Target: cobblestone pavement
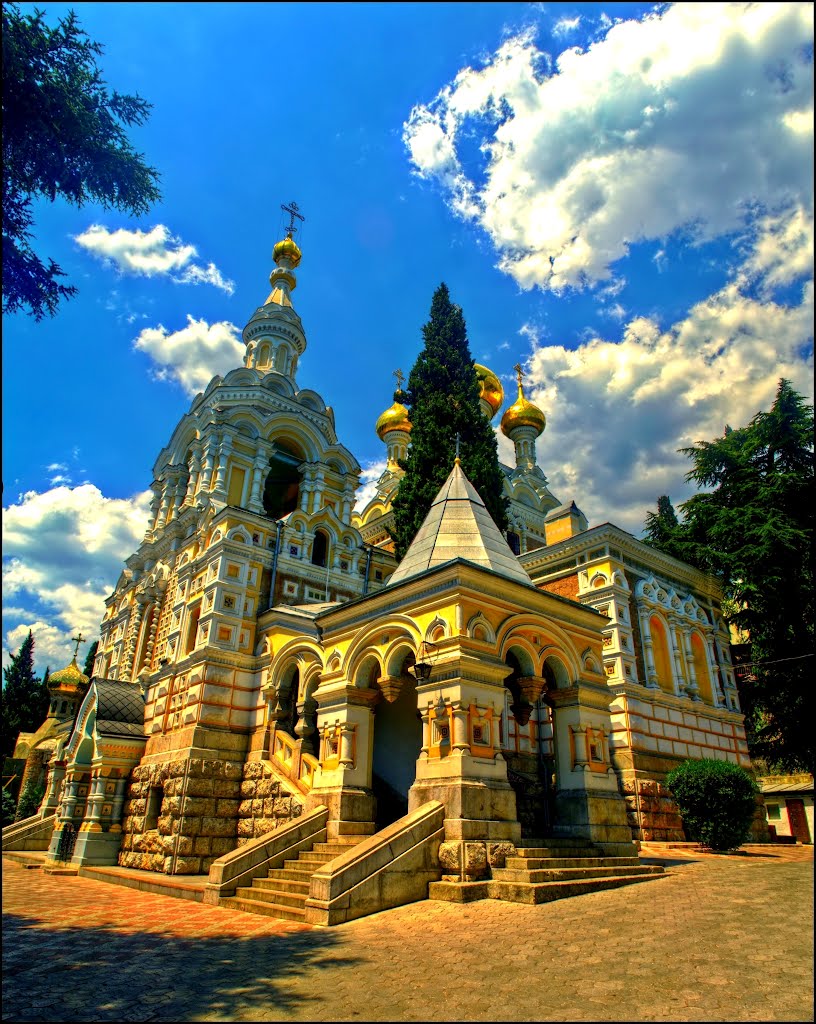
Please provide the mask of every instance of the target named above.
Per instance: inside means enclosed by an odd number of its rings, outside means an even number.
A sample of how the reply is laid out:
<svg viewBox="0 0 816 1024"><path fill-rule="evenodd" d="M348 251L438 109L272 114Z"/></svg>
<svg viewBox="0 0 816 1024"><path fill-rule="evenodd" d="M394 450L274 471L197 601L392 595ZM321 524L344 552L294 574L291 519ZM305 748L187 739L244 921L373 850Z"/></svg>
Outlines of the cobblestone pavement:
<svg viewBox="0 0 816 1024"><path fill-rule="evenodd" d="M3 1021L813 1021L813 848L776 849L725 857L671 852L666 878L535 907L484 901L465 906L425 901L328 930L281 922L75 877L54 877L3 862Z"/></svg>

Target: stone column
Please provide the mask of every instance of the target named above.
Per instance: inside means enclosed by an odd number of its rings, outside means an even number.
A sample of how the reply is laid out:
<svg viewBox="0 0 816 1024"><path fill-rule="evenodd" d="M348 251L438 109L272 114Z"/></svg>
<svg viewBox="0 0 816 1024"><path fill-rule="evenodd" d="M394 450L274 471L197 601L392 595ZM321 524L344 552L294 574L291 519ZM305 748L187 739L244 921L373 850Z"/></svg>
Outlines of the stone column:
<svg viewBox="0 0 816 1024"><path fill-rule="evenodd" d="M586 728L581 726L572 726L572 732L575 752L574 757L574 768L581 768L586 769L589 763L588 756L586 734Z"/></svg>
<svg viewBox="0 0 816 1024"><path fill-rule="evenodd" d="M132 672L134 656L147 599L143 592L136 595L136 606L131 614L131 618L127 638L119 668L119 677L124 680L129 680Z"/></svg>
<svg viewBox="0 0 816 1024"><path fill-rule="evenodd" d="M160 511L162 500L163 487L160 481L154 480L151 484L151 489L153 493L150 504L150 519L148 528L145 535L145 539L150 539L153 531L157 529L159 524Z"/></svg>
<svg viewBox="0 0 816 1024"><path fill-rule="evenodd" d="M121 832L122 828L122 813L125 797L127 782L127 777L123 775L117 778L111 815L111 832Z"/></svg>
<svg viewBox="0 0 816 1024"><path fill-rule="evenodd" d="M60 803L62 784L65 777L66 766L64 761L55 761L50 762L46 794L42 807L42 816L45 817L58 812Z"/></svg>
<svg viewBox="0 0 816 1024"><path fill-rule="evenodd" d="M681 650L678 635L680 628L676 619L673 617L669 619L669 631L672 648L672 653L675 675L675 692L682 696L684 695L686 688L686 677L683 671L683 664Z"/></svg>
<svg viewBox="0 0 816 1024"><path fill-rule="evenodd" d="M212 489L212 482L214 463L214 455L213 451L214 441L213 437L208 437L206 441L206 445L203 452L202 465L199 481L198 491L209 493Z"/></svg>
<svg viewBox="0 0 816 1024"><path fill-rule="evenodd" d="M696 671L692 655L690 636L685 630L682 634L682 639L683 649L682 654L685 661L687 672L687 683L686 690L691 699L700 703L702 699L699 693L699 687L696 676Z"/></svg>
<svg viewBox="0 0 816 1024"><path fill-rule="evenodd" d="M233 439L226 431L222 436L221 443L218 450L218 465L215 482L213 489L213 493L222 500L226 500L226 473L229 456L232 450Z"/></svg>
<svg viewBox="0 0 816 1024"><path fill-rule="evenodd" d="M470 752L470 746L467 731L467 717L468 711L467 706L460 702L456 702L451 705L451 712L453 721L452 736L452 750L461 754Z"/></svg>
<svg viewBox="0 0 816 1024"><path fill-rule="evenodd" d="M714 636L710 634L706 637L709 654L709 659L712 667L711 676L712 688L715 706L727 706L719 661L716 652L716 642Z"/></svg>
<svg viewBox="0 0 816 1024"><path fill-rule="evenodd" d="M648 610L638 606L638 614L643 645L643 649L646 677L645 686L650 689L660 689L659 685L654 660L653 646L649 621L649 615Z"/></svg>
<svg viewBox="0 0 816 1024"><path fill-rule="evenodd" d="M100 771L96 771L92 776L87 804L87 816L82 826L84 831L101 832L101 813L104 800L104 790L105 780Z"/></svg>
<svg viewBox="0 0 816 1024"><path fill-rule="evenodd" d="M250 495L248 501L248 509L259 514L263 514L263 508L261 490L264 482L263 477L264 469L269 466L269 459L265 450L259 449L253 464L253 476Z"/></svg>
<svg viewBox="0 0 816 1024"><path fill-rule="evenodd" d="M341 725L341 733L339 757L339 763L345 769L352 769L354 766L353 743L356 727L353 723L346 722Z"/></svg>
<svg viewBox="0 0 816 1024"><path fill-rule="evenodd" d="M191 456L186 493L181 507L187 507L193 505L195 495L198 485L201 468L201 450L200 446L197 442L191 449Z"/></svg>

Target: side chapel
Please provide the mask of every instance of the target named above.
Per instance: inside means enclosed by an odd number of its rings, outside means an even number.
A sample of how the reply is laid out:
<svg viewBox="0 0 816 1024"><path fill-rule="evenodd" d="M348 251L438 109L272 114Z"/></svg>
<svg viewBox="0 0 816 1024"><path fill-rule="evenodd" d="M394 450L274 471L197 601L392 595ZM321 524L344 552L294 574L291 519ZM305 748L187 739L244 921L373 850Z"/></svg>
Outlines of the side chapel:
<svg viewBox="0 0 816 1024"><path fill-rule="evenodd" d="M332 862L349 872L382 853L425 828L421 866L404 854L416 880L410 898L501 878L526 841L587 847L606 857L632 858L634 840L683 840L682 822L663 781L668 770L687 757L715 757L750 766L718 585L711 577L647 546L611 523L590 527L574 501L555 498L536 459L536 440L547 426L544 413L526 398L519 365L516 397L499 422L515 449L515 465L503 467L511 530L503 537L457 461L402 562L397 564L387 527L412 429L400 392L375 424L388 461L370 502L355 512L360 465L338 438L332 407L296 379L307 338L292 299L302 253L294 240L295 207L289 232L274 246L270 294L244 327L245 365L216 378L195 398L155 462L150 520L140 548L130 557L107 603L93 676L76 689L82 699L71 735L54 749L41 816L54 815L48 856L55 861L73 834L72 864L113 864L170 874L209 874L219 903L236 893L223 879L252 880L245 857L279 834L296 836L292 850L306 853L322 840L329 866L312 876L306 919L327 923L405 900L405 895L370 900L352 886L342 899L363 908L319 915L339 902ZM477 365L483 414L494 420L505 402L501 381L488 368Z"/></svg>

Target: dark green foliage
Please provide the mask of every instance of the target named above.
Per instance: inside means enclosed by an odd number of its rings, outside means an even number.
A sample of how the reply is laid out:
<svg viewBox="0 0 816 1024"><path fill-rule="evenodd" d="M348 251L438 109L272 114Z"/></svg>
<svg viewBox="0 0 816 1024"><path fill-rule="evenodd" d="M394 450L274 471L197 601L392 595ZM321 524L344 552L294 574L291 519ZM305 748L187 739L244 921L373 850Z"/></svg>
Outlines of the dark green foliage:
<svg viewBox="0 0 816 1024"><path fill-rule="evenodd" d="M731 850L742 844L749 836L756 805L755 795L759 788L746 770L731 762L709 759L685 761L667 775L666 782L674 797L682 816L685 829L690 838L716 850Z"/></svg>
<svg viewBox="0 0 816 1024"><path fill-rule="evenodd" d="M16 812L16 808L14 799L11 793L7 790L3 788L2 795L2 827L4 828L8 825L14 823Z"/></svg>
<svg viewBox="0 0 816 1024"><path fill-rule="evenodd" d="M15 820L20 821L32 816L37 812L42 801L45 790L42 782L29 782L26 786L20 798L16 811Z"/></svg>
<svg viewBox="0 0 816 1024"><path fill-rule="evenodd" d="M2 752L4 756L11 756L19 732L33 732L41 725L47 714L49 703L49 691L42 681L34 675L33 661L34 639L30 630L17 654L3 671L4 680L2 692Z"/></svg>
<svg viewBox="0 0 816 1024"><path fill-rule="evenodd" d="M99 644L99 640L96 640L91 646L88 651L82 672L90 679L93 675L93 668Z"/></svg>
<svg viewBox="0 0 816 1024"><path fill-rule="evenodd" d="M398 559L402 558L425 518L433 500L453 468L457 433L461 440L461 464L466 475L477 490L502 533L507 529L507 501L503 494L503 477L498 461L496 436L489 422L480 410L479 387L468 343L465 323L461 308L451 302L447 286L441 283L433 297L429 322L422 328L425 344L408 378L407 396L402 399L408 407L412 427L410 448L403 467L406 471L393 504L395 516L392 534Z"/></svg>
<svg viewBox="0 0 816 1024"><path fill-rule="evenodd" d="M56 313L59 302L76 294L76 287L59 282L65 273L50 258L46 265L32 249L32 199L43 197L53 202L58 195L78 208L90 202L139 216L160 198L157 172L145 164L128 139L125 128L145 123L151 106L139 97L110 92L95 61L103 52L99 44L90 40L72 11L53 29L45 25L43 11L24 16L14 3L2 3L3 97L3 313L25 310L37 320Z"/></svg>
<svg viewBox="0 0 816 1024"><path fill-rule="evenodd" d="M720 578L731 622L750 638L753 668L740 690L751 752L783 771L812 770L814 755L813 705L814 637L813 535L815 499L813 451L813 410L785 379L780 381L772 410L758 413L746 428L727 429L722 437L683 450L694 465L686 478L710 490L698 493L681 506L683 521L672 524L668 499L659 499L658 512L647 515L647 542Z"/></svg>

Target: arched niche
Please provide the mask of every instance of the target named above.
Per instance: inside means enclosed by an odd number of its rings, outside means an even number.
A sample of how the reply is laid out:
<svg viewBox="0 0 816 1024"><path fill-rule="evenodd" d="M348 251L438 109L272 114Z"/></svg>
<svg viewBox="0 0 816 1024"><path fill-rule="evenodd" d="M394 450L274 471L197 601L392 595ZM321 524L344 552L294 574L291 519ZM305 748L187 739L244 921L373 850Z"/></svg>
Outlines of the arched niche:
<svg viewBox="0 0 816 1024"><path fill-rule="evenodd" d="M691 652L693 665L700 698L707 704L714 704L714 697L705 639L695 630L691 635Z"/></svg>
<svg viewBox="0 0 816 1024"><path fill-rule="evenodd" d="M327 567L330 551L330 541L328 533L323 528L318 528L315 532L312 545L311 560L312 564L319 567Z"/></svg>
<svg viewBox="0 0 816 1024"><path fill-rule="evenodd" d="M298 506L301 476L299 468L303 460L302 453L290 442L276 441L275 446L276 450L269 460L269 468L264 485L263 506L267 515L275 519L279 519L295 510Z"/></svg>
<svg viewBox="0 0 816 1024"><path fill-rule="evenodd" d="M654 663L659 687L669 693L675 693L674 678L670 649L668 629L660 616L653 614L650 618L649 623Z"/></svg>

